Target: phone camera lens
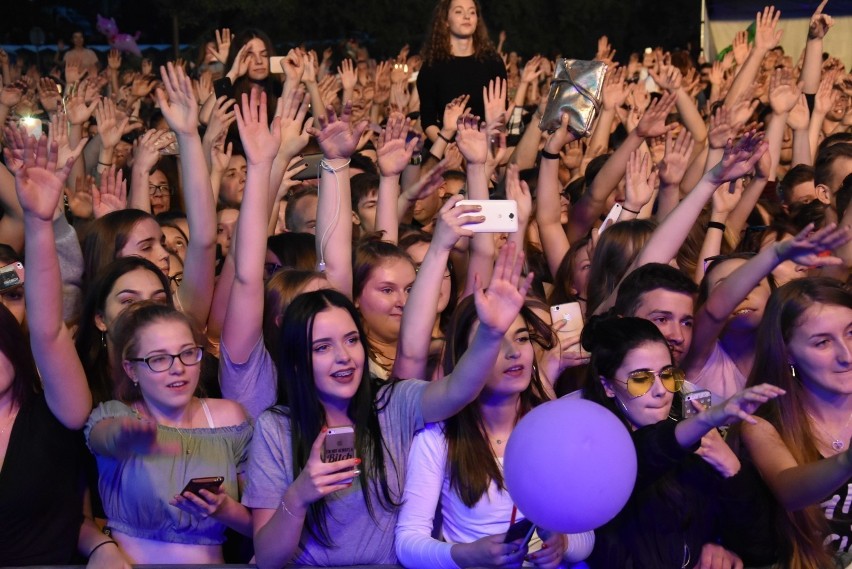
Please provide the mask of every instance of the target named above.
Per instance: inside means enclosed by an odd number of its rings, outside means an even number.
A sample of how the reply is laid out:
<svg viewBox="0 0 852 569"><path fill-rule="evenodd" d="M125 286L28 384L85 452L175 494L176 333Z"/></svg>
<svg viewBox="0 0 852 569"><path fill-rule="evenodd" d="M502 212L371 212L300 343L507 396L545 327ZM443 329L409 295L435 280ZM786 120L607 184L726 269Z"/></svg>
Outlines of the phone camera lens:
<svg viewBox="0 0 852 569"><path fill-rule="evenodd" d="M514 219L515 215L514 213L510 213L509 216L510 219Z"/></svg>

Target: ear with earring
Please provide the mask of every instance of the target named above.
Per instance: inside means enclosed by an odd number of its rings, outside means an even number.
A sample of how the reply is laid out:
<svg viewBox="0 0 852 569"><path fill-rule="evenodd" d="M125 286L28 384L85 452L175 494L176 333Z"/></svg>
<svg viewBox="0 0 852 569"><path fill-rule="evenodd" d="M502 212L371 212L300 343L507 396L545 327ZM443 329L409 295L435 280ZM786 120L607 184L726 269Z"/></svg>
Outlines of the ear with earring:
<svg viewBox="0 0 852 569"><path fill-rule="evenodd" d="M793 363L789 364L790 371L792 378L796 379L797 377L796 369Z"/></svg>
<svg viewBox="0 0 852 569"><path fill-rule="evenodd" d="M103 347L106 348L107 346L106 332L102 330L101 335L101 342Z"/></svg>

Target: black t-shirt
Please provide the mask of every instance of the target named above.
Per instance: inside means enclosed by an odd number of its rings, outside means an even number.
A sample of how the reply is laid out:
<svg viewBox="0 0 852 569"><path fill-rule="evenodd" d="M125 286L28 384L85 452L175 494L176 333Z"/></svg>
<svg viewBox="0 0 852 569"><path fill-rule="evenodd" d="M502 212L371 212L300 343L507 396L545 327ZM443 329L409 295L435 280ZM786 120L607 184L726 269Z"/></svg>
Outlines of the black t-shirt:
<svg viewBox="0 0 852 569"><path fill-rule="evenodd" d="M0 474L0 565L21 566L32 565L67 564L74 561L82 518L82 470L87 452L82 432L67 429L52 414L43 395L39 395L20 409L11 431L9 444Z"/></svg>
<svg viewBox="0 0 852 569"><path fill-rule="evenodd" d="M417 85L421 103L421 118L423 130L432 125L442 126L444 107L453 99L463 94L471 95L468 105L471 109L471 113L484 119L484 104L482 92L490 80L499 77L506 79L507 75L504 63L496 56L479 61L475 56L455 57L423 67L418 74Z"/></svg>

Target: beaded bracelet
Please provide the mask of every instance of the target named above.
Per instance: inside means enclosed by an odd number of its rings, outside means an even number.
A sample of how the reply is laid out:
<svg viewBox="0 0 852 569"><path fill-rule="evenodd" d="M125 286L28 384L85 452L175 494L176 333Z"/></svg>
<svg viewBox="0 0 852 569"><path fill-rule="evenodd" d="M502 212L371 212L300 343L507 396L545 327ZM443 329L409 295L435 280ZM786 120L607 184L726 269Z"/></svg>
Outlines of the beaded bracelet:
<svg viewBox="0 0 852 569"><path fill-rule="evenodd" d="M89 553L87 557L91 557L94 553L97 550L101 547L107 544L113 544L117 546L118 546L117 542L111 539L102 542L95 546Z"/></svg>

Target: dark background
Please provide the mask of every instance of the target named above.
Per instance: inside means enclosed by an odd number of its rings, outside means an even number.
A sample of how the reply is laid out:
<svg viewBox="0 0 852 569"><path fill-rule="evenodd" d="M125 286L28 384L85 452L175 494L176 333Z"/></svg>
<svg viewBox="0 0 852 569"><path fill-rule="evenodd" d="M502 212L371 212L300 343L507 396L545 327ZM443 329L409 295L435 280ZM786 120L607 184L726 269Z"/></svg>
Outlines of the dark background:
<svg viewBox="0 0 852 569"><path fill-rule="evenodd" d="M11 0L0 22L0 44L29 44L31 28L38 27L44 32L46 46L54 46L60 36L69 44L72 30L81 26L86 32L88 44L105 44L105 38L95 30L96 14L115 18L121 33L141 31L140 44L173 44L175 26L181 43L196 45L209 36L215 28L227 26L235 30L250 26L260 27L273 38L279 51L304 42L310 47L339 43L350 36L362 39L375 57L394 55L404 43L410 43L413 51L418 50L427 29L434 4L429 0L311 0L81 0L61 3L48 0ZM667 49L695 47L699 42L700 0L483 0L484 17L495 43L499 30L509 33L505 49L527 56L539 53L589 59L595 55L597 37L606 34L617 51L616 60L625 61L631 51L640 51L648 46L661 46Z"/></svg>

